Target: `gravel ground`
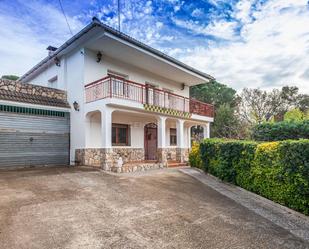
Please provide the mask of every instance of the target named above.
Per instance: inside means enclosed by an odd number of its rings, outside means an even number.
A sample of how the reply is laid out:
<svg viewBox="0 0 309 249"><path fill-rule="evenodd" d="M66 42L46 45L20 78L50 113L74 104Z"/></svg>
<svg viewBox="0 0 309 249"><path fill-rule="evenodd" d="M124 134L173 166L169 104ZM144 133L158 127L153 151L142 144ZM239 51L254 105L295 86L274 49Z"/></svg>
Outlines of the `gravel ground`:
<svg viewBox="0 0 309 249"><path fill-rule="evenodd" d="M195 179L182 173L178 169L156 170L145 173L128 175L120 175L107 174L97 170L85 168L47 168L0 171L0 248L8 249L13 248L19 249L84 248L135 248L182 248L186 249L195 248L247 248L309 248L308 243L275 224Z"/></svg>

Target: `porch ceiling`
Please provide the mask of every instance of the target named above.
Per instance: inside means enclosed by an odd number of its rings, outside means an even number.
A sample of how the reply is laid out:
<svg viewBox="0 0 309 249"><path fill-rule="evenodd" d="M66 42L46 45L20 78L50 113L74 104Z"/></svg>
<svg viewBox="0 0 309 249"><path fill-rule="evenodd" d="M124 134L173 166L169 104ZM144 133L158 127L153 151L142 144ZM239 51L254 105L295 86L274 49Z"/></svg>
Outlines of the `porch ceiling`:
<svg viewBox="0 0 309 249"><path fill-rule="evenodd" d="M156 122L156 119L154 115L149 114L149 115L144 113L132 111L120 110L115 110L114 112L113 110L112 117L115 118L119 117L121 118L130 117L131 120L134 119L132 120L136 119L136 121L142 121L140 120L151 122Z"/></svg>
<svg viewBox="0 0 309 249"><path fill-rule="evenodd" d="M141 69L174 81L180 83L184 83L189 86L204 83L209 81L208 79L197 74L165 60L131 44L121 40L108 34L107 34L95 40L89 42L86 47L92 50L97 51L101 51L103 54L103 58L104 60L104 55L134 66Z"/></svg>

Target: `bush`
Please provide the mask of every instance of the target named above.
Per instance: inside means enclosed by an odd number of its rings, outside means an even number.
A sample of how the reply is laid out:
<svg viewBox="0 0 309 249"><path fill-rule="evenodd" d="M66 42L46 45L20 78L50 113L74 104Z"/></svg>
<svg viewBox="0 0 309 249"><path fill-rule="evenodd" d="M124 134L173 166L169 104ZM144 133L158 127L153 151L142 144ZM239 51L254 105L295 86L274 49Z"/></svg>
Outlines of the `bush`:
<svg viewBox="0 0 309 249"><path fill-rule="evenodd" d="M306 117L305 113L300 110L299 108L294 108L296 109L293 109L289 111L284 114L284 121L301 121L305 119Z"/></svg>
<svg viewBox="0 0 309 249"><path fill-rule="evenodd" d="M290 140L275 142L258 143L253 141L245 141L214 139L206 139L200 145L200 152L203 166L205 171L210 173L225 181L233 183L246 189L259 194L274 201L309 215L309 140Z"/></svg>
<svg viewBox="0 0 309 249"><path fill-rule="evenodd" d="M291 139L309 139L309 120L305 120L303 121L292 121L290 122L286 121L274 123L265 123L256 125L253 129L252 136L253 139L259 141L277 141Z"/></svg>
<svg viewBox="0 0 309 249"><path fill-rule="evenodd" d="M200 169L204 168L202 166L202 161L200 155L199 148L199 144L195 142L196 143L193 143L190 154L189 155L189 162L192 167L200 168Z"/></svg>

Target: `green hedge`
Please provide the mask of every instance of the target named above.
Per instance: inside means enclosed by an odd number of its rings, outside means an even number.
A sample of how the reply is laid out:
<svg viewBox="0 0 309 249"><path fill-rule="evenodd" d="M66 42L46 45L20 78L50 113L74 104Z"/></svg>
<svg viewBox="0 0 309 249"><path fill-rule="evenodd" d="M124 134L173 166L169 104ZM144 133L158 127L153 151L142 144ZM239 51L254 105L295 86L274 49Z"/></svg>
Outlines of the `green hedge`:
<svg viewBox="0 0 309 249"><path fill-rule="evenodd" d="M303 121L287 121L272 123L264 123L256 125L253 129L252 136L253 140L262 141L275 141L291 139L309 139L309 120L305 120Z"/></svg>
<svg viewBox="0 0 309 249"><path fill-rule="evenodd" d="M235 184L281 204L309 215L309 140L289 140L277 142L272 142L260 143L252 141L222 140L220 139L207 139L200 144L200 154L204 170L212 174L225 181ZM192 160L193 154L190 155Z"/></svg>
<svg viewBox="0 0 309 249"><path fill-rule="evenodd" d="M203 167L202 160L200 156L199 143L195 143L197 142L193 143L189 156L189 162L192 167L194 167L198 168L203 169Z"/></svg>

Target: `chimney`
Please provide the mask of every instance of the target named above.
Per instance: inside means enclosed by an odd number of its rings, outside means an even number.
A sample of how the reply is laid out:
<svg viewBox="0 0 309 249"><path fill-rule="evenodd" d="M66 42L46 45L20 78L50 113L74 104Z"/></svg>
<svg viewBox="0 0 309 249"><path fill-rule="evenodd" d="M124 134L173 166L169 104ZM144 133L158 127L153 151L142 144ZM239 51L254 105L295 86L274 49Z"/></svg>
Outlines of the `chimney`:
<svg viewBox="0 0 309 249"><path fill-rule="evenodd" d="M57 49L57 48L52 46L48 46L47 48L48 52L48 55L51 56Z"/></svg>

